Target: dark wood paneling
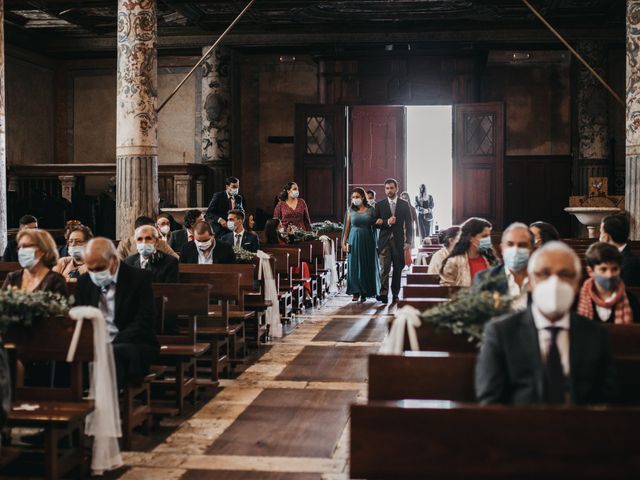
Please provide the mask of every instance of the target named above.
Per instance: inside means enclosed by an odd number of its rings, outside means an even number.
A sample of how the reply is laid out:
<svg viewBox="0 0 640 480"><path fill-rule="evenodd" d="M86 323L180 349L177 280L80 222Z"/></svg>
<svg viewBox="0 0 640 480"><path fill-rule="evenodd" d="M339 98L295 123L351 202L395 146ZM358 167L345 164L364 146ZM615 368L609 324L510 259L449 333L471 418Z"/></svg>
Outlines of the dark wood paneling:
<svg viewBox="0 0 640 480"><path fill-rule="evenodd" d="M454 124L453 196L453 209L454 223L460 223L472 216L483 217L492 223L495 229L501 229L503 220L503 192L504 112L504 104L497 102L477 104L455 105Z"/></svg>
<svg viewBox="0 0 640 480"><path fill-rule="evenodd" d="M567 156L519 157L505 157L505 226L515 221L529 223L542 220L553 224L563 236L570 236L571 232L570 216L563 210L568 204L571 193L571 157Z"/></svg>
<svg viewBox="0 0 640 480"><path fill-rule="evenodd" d="M388 178L394 178L400 182L400 188L406 184L405 123L405 107L385 106L358 106L351 109L351 133L352 137L350 185L354 187L373 188L380 194L383 189L380 185Z"/></svg>
<svg viewBox="0 0 640 480"><path fill-rule="evenodd" d="M295 118L295 177L299 183L302 194L309 206L312 221L330 219L336 221L342 221L344 216L346 191L345 184L345 144L346 140L345 119L345 107L334 105L313 105L297 104ZM308 129L308 120L314 118L321 120L327 133L321 139L320 143L314 143L317 139L312 138L317 126L315 122L312 128Z"/></svg>

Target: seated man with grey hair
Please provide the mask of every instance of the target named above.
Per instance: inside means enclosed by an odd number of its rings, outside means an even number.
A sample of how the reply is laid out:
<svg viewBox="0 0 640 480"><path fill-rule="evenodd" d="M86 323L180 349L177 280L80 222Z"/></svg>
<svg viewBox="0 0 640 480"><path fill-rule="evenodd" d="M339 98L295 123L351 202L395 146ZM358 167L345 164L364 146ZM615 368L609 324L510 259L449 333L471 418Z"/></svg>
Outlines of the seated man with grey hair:
<svg viewBox="0 0 640 480"><path fill-rule="evenodd" d="M132 267L120 261L113 242L106 238L98 237L89 241L86 247L84 257L87 272L78 278L76 293L76 305L87 305L99 308L106 319L107 332L112 344L115 358L117 379L119 388L124 388L129 381L141 380L148 372L151 364L159 354L159 346L154 329L155 310L152 283L152 276L149 272Z"/></svg>
<svg viewBox="0 0 640 480"><path fill-rule="evenodd" d="M607 332L603 326L570 312L580 282L581 264L575 252L564 243L552 241L534 252L528 266L529 281L532 289L532 304L526 310L494 319L485 326L483 342L476 364L475 381L476 397L482 404L595 404L616 401L617 388Z"/></svg>
<svg viewBox="0 0 640 480"><path fill-rule="evenodd" d="M514 298L512 309L517 311L526 309L528 301L528 284L527 267L534 243L533 237L527 225L523 223L513 223L507 227L503 233L500 247L503 259L503 263L480 272L475 276L473 288L479 291L497 292L503 295L509 295Z"/></svg>
<svg viewBox="0 0 640 480"><path fill-rule="evenodd" d="M137 228L134 235L136 242L137 253L128 257L125 261L127 265L149 271L152 275L154 283L177 283L179 275L179 264L177 259L162 252L158 251L158 243L161 238L159 232L154 226L148 225L144 225Z"/></svg>

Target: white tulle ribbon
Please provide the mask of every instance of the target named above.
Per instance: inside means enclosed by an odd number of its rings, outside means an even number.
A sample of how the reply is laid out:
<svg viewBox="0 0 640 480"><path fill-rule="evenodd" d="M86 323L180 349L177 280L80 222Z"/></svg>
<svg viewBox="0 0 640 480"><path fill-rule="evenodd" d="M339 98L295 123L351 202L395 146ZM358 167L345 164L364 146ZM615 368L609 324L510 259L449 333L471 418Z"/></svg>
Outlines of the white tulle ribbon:
<svg viewBox="0 0 640 480"><path fill-rule="evenodd" d="M271 301L272 305L267 308L266 313L266 319L267 323L270 327L270 335L275 338L280 338L283 334L282 324L280 316L278 294L276 285L270 262L270 256L262 250L258 250L257 255L260 261L259 267L258 277L261 281L264 277L265 299Z"/></svg>
<svg viewBox="0 0 640 480"><path fill-rule="evenodd" d="M400 354L404 351L405 335L405 330L408 337L411 350L416 351L420 349L418 342L416 328L421 327L420 311L411 306L407 305L396 312L391 329L380 350L380 353L389 354Z"/></svg>
<svg viewBox="0 0 640 480"><path fill-rule="evenodd" d="M329 281L329 292L333 294L338 293L338 280L337 265L335 255L335 249L334 240L324 234L318 238L323 244L324 268L328 270L330 278Z"/></svg>
<svg viewBox="0 0 640 480"><path fill-rule="evenodd" d="M119 467L123 465L117 438L121 437L121 430L115 364L112 346L107 335L106 322L100 310L94 307L83 306L70 309L69 316L77 322L67 356L67 362L73 361L84 320L92 321L93 326L94 348L94 359L90 374L90 389L89 398L94 400L94 411L87 416L85 424L85 434L94 437L91 468L93 475L101 475L105 472Z"/></svg>

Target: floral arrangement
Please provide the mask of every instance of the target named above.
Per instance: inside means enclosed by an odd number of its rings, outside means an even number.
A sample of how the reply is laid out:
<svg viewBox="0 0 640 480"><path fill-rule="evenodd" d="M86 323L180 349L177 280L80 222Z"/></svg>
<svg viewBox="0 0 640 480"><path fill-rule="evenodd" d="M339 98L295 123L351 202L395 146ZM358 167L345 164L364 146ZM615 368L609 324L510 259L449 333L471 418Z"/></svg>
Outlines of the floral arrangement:
<svg viewBox="0 0 640 480"><path fill-rule="evenodd" d="M470 342L475 342L480 346L484 325L493 318L506 314L510 312L513 298L507 295L502 295L497 292L479 291L472 289L465 289L458 292L451 301L437 306L420 314L422 321L435 326L450 329L454 334L467 335Z"/></svg>
<svg viewBox="0 0 640 480"><path fill-rule="evenodd" d="M316 222L312 224L312 228L315 233L319 235L328 233L341 232L343 228L343 224L327 220L322 222Z"/></svg>
<svg viewBox="0 0 640 480"><path fill-rule="evenodd" d="M287 228L287 234L285 239L288 243L293 244L302 242L316 240L318 235L314 232L305 231L293 225L289 225Z"/></svg>
<svg viewBox="0 0 640 480"><path fill-rule="evenodd" d="M242 248L234 245L233 248L235 255L236 259L236 263L247 264L254 263L257 255Z"/></svg>
<svg viewBox="0 0 640 480"><path fill-rule="evenodd" d="M47 291L34 291L30 292L13 287L8 289L0 290L0 334L4 333L11 324L19 324L29 327L35 322L55 316L66 315L74 301L73 297L67 298L61 295Z"/></svg>

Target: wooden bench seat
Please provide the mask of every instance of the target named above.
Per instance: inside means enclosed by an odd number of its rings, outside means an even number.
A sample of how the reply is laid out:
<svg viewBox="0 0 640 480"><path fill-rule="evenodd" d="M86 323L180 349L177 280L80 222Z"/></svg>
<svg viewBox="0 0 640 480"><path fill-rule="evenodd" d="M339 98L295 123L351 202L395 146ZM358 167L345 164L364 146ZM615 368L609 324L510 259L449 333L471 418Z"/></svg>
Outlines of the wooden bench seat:
<svg viewBox="0 0 640 480"><path fill-rule="evenodd" d="M406 277L406 285L440 285L440 277L438 274L420 273L408 273Z"/></svg>
<svg viewBox="0 0 640 480"><path fill-rule="evenodd" d="M28 426L41 427L41 424L47 423L56 424L65 424L79 421L83 421L86 416L94 410L94 402L87 400L68 402L53 400L49 401L43 400L33 400L28 402L15 401L12 406L9 416L8 423L11 425L18 423L22 426ZM17 409L22 403L33 405L37 404L38 408L32 411Z"/></svg>
<svg viewBox="0 0 640 480"><path fill-rule="evenodd" d="M402 298L449 298L460 290L460 287L452 287L436 285L406 285L402 287Z"/></svg>
<svg viewBox="0 0 640 480"><path fill-rule="evenodd" d="M422 312L440 304L449 302L451 300L447 297L435 298L423 298L419 297L417 298L403 298L398 301L398 308L401 308L405 306L411 306L417 309Z"/></svg>

